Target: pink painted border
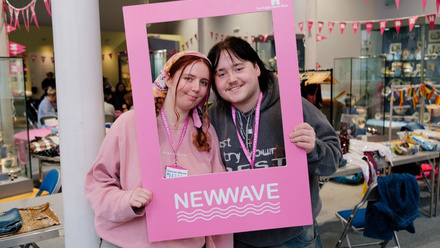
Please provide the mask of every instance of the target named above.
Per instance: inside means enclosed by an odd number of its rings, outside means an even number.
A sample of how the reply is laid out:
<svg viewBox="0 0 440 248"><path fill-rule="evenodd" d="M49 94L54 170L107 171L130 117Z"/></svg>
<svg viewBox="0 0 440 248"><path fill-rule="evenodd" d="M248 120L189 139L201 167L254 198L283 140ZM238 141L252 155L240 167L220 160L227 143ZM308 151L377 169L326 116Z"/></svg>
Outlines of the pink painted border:
<svg viewBox="0 0 440 248"><path fill-rule="evenodd" d="M147 208L146 214L149 240L153 242L173 239L285 227L312 224L312 217L308 182L307 161L305 152L289 142L288 135L296 125L303 122L302 115L300 88L292 0L187 0L163 3L129 6L123 8L130 70L133 91L140 158L143 186L153 191L154 199ZM195 176L168 180L162 179L161 163L155 113L153 104L152 83L146 28L146 24L200 18L259 12L272 11L278 67L284 131L286 143L285 151L288 165L284 167ZM238 186L239 192L245 192L245 188L252 192L267 189L267 185L272 185L273 194L279 197L271 200L266 194L259 200L244 198L243 202L222 204L217 207L223 211L221 215L206 215L209 221L198 219L192 222L177 220L181 209L175 210L175 195L183 196L192 192L197 197L203 196L203 191L211 192L230 189L233 193ZM213 205L209 206L205 203L202 207L185 209L189 213L198 210L213 211ZM255 205L269 204L257 215L248 210ZM199 204L202 200L195 198Z"/></svg>

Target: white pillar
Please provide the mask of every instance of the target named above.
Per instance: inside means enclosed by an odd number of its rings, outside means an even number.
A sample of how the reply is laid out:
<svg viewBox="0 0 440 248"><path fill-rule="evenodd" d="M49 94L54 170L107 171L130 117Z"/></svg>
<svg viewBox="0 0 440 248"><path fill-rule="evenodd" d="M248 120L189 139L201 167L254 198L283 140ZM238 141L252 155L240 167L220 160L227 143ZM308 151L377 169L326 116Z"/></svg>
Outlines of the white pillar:
<svg viewBox="0 0 440 248"><path fill-rule="evenodd" d="M306 22L304 23L304 27L306 36L305 51L305 69L315 69L316 67L317 56L316 47L316 37L317 23L315 22L317 19L317 0L307 0L306 3L306 19L314 21L314 23L310 34L308 31L308 23Z"/></svg>
<svg viewBox="0 0 440 248"><path fill-rule="evenodd" d="M104 135L104 120L101 51L99 9L99 0L76 0L74 1L52 1L52 24L53 28L58 106L62 181L65 242L67 248L88 247L98 247L99 240L96 235L93 220L94 215L89 204L85 198L84 191L85 174L92 164L97 154Z"/></svg>

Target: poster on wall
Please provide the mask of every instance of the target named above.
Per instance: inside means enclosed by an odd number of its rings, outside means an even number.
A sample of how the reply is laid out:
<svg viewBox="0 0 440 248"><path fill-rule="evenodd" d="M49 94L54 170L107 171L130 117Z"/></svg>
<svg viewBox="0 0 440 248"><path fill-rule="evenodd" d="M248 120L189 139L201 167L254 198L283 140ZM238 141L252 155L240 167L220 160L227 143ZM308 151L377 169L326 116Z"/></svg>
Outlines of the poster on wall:
<svg viewBox="0 0 440 248"><path fill-rule="evenodd" d="M165 179L162 170L152 87L153 82L147 34L147 26L172 21L208 18L262 12L271 12L272 18L277 57L284 140L289 141L288 135L294 127L303 122L301 108L293 108L290 106L301 106L301 100L294 19L292 1L286 0L247 0L243 1L227 0L188 0L144 5L128 6L123 8L130 72L134 99L139 151L143 186L153 192L154 198L147 207L146 214L149 238L152 242L201 236L306 225L312 224L312 220L306 152L289 142L285 142L285 166ZM204 34L198 32L198 40L203 42L203 35L210 36L209 31Z"/></svg>

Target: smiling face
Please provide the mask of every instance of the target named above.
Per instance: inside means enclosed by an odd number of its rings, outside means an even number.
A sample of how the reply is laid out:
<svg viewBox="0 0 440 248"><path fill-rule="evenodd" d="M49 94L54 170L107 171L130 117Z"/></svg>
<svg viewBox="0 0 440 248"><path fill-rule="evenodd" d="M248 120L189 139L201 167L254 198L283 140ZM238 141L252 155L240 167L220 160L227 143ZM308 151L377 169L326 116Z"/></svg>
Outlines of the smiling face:
<svg viewBox="0 0 440 248"><path fill-rule="evenodd" d="M210 81L210 70L208 66L201 61L196 61L180 69L175 72L174 75L168 77L167 80L168 92L165 101L165 106L171 107L173 108L175 100L176 109L180 115L186 116L190 110L198 105L204 98L206 96L209 89Z"/></svg>
<svg viewBox="0 0 440 248"><path fill-rule="evenodd" d="M257 103L260 90L258 78L261 73L258 65L246 60L242 60L233 54L223 50L220 56L214 74L215 86L219 94L225 101L229 102L242 112L246 112L255 107Z"/></svg>

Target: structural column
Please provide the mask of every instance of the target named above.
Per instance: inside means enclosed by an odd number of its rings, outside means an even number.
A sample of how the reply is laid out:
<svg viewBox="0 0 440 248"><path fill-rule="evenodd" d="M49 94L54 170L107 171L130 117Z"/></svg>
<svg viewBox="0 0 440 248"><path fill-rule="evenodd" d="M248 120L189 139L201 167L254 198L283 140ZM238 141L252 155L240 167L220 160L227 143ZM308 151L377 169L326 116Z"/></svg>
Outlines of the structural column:
<svg viewBox="0 0 440 248"><path fill-rule="evenodd" d="M316 35L317 23L315 23L315 20L317 20L317 0L307 0L306 3L306 20L313 20L314 22L313 29L312 27L311 32L308 32L308 23L306 22L304 23L305 35L305 69L315 69L316 67L317 58L316 45Z"/></svg>
<svg viewBox="0 0 440 248"><path fill-rule="evenodd" d="M52 21L54 41L55 67L57 90L61 161L65 242L67 248L88 247L99 247L99 240L95 233L92 210L85 198L84 191L85 174L92 164L97 154L105 133L104 122L101 52L99 10L99 0L76 0L74 1L52 1Z"/></svg>

